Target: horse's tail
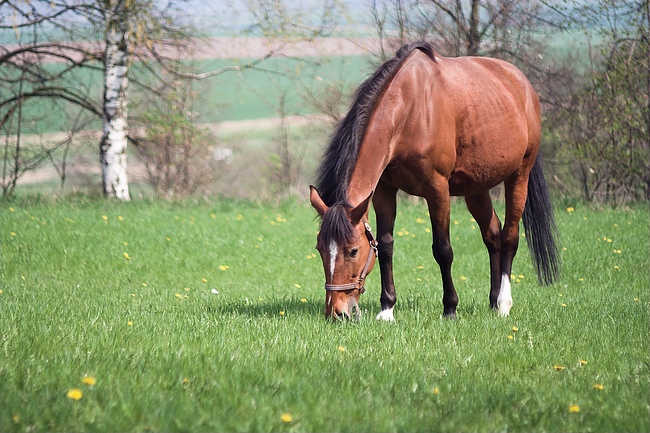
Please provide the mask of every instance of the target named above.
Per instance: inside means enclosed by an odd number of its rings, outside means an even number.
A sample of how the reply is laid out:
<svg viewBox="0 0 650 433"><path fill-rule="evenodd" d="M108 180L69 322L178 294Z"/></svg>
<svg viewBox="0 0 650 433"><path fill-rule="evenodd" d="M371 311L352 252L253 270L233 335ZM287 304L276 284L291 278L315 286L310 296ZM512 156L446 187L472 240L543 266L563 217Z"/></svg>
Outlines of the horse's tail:
<svg viewBox="0 0 650 433"><path fill-rule="evenodd" d="M557 230L554 219L553 210L542 168L541 158L539 154L529 177L527 199L522 219L525 231L525 235L534 266L541 284L550 285L559 277L559 257L555 239Z"/></svg>

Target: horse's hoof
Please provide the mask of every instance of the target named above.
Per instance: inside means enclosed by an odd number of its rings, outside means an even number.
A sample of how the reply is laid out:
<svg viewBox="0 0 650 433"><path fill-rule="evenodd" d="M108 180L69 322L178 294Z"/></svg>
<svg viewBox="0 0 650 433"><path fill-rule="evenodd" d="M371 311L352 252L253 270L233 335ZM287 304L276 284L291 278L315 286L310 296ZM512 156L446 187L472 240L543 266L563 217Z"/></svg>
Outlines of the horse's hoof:
<svg viewBox="0 0 650 433"><path fill-rule="evenodd" d="M498 304L498 314L502 316L509 316L509 313L512 307L512 301L510 300L506 300L508 301L503 301Z"/></svg>
<svg viewBox="0 0 650 433"><path fill-rule="evenodd" d="M393 308L390 308L383 310L376 316L376 320L378 320L390 322L395 322L395 320L393 314Z"/></svg>

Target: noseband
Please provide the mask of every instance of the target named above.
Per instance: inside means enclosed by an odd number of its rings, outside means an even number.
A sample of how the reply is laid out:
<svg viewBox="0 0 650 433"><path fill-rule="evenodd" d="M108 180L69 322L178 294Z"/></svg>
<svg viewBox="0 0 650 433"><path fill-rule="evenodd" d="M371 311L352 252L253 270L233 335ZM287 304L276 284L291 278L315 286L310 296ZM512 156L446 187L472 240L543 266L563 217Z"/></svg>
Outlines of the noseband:
<svg viewBox="0 0 650 433"><path fill-rule="evenodd" d="M374 253L374 257L377 257L378 253L377 247L378 243L375 239L372 233L371 228L368 222L364 220L365 233L370 245L370 248L366 262L364 267L356 282L345 284L325 284L325 291L345 291L355 289L359 289L361 294L365 292L364 282L368 272Z"/></svg>

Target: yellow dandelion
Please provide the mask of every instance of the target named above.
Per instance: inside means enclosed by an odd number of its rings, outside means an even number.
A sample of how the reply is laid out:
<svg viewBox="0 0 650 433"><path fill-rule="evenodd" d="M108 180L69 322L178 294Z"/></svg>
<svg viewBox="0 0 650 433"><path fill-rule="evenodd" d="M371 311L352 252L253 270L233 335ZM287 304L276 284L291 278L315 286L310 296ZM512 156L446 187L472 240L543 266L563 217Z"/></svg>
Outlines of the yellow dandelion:
<svg viewBox="0 0 650 433"><path fill-rule="evenodd" d="M637 297L635 297L634 300L636 302L640 299Z"/></svg>
<svg viewBox="0 0 650 433"><path fill-rule="evenodd" d="M281 421L285 423L289 423L292 422L293 418L291 414L287 413L282 413L280 419L281 417Z"/></svg>
<svg viewBox="0 0 650 433"><path fill-rule="evenodd" d="M580 365L583 366L587 364L588 362L587 360L581 359L580 361Z"/></svg>
<svg viewBox="0 0 650 433"><path fill-rule="evenodd" d="M123 255L127 260L130 260L130 257L128 253L124 252Z"/></svg>
<svg viewBox="0 0 650 433"><path fill-rule="evenodd" d="M244 218L242 214L239 214L236 216L236 220L239 221L243 220Z"/></svg>
<svg viewBox="0 0 650 433"><path fill-rule="evenodd" d="M561 304L562 307L566 307L568 305L564 303Z"/></svg>
<svg viewBox="0 0 650 433"><path fill-rule="evenodd" d="M614 265L614 269L619 269L619 266L618 265Z"/></svg>
<svg viewBox="0 0 650 433"><path fill-rule="evenodd" d="M513 335L509 335L506 337L510 340L513 340L514 339Z"/></svg>
<svg viewBox="0 0 650 433"><path fill-rule="evenodd" d="M303 303L306 303L307 301L307 299L305 298L301 298L301 300L299 300Z"/></svg>
<svg viewBox="0 0 650 433"><path fill-rule="evenodd" d="M17 236L15 232L11 232L10 234L12 237L16 237Z"/></svg>
<svg viewBox="0 0 650 433"><path fill-rule="evenodd" d="M558 364L554 365L554 369L558 371L561 371L565 369L565 367L561 365L556 365Z"/></svg>
<svg viewBox="0 0 650 433"><path fill-rule="evenodd" d="M92 386L96 384L96 380L94 377L90 376L84 376L82 379L82 383L86 384L84 385Z"/></svg>
<svg viewBox="0 0 650 433"><path fill-rule="evenodd" d="M431 231L431 229L427 228L425 228L425 232L428 233L432 232Z"/></svg>
<svg viewBox="0 0 650 433"><path fill-rule="evenodd" d="M127 324L129 326L133 326L133 321L128 321Z"/></svg>
<svg viewBox="0 0 650 433"><path fill-rule="evenodd" d="M285 314L285 312L286 311L283 310L279 311L279 315L282 316L286 315Z"/></svg>
<svg viewBox="0 0 650 433"><path fill-rule="evenodd" d="M433 390L433 394L436 395L440 394L439 393L439 390L436 386Z"/></svg>
<svg viewBox="0 0 650 433"><path fill-rule="evenodd" d="M416 277L416 281L421 282L422 282L422 279L418 277L417 279Z"/></svg>
<svg viewBox="0 0 650 433"><path fill-rule="evenodd" d="M68 398L73 400L76 401L80 400L83 396L83 395L82 391L76 388L75 388L68 390L67 396Z"/></svg>
<svg viewBox="0 0 650 433"><path fill-rule="evenodd" d="M343 346L339 346L338 349L338 351L343 352L347 351L345 350L347 349Z"/></svg>
<svg viewBox="0 0 650 433"><path fill-rule="evenodd" d="M123 244L123 245L128 246L128 242L124 241Z"/></svg>
<svg viewBox="0 0 650 433"><path fill-rule="evenodd" d="M109 218L105 215L102 215L102 219L105 221L109 220L107 219Z"/></svg>
<svg viewBox="0 0 650 433"><path fill-rule="evenodd" d="M166 241L171 241L170 237L166 237Z"/></svg>
<svg viewBox="0 0 650 433"><path fill-rule="evenodd" d="M223 271L225 271L230 268L228 265L219 265L219 269Z"/></svg>
<svg viewBox="0 0 650 433"><path fill-rule="evenodd" d="M416 218L416 223L417 223L421 224L425 222L426 221L420 218Z"/></svg>
<svg viewBox="0 0 650 433"><path fill-rule="evenodd" d="M214 214L210 214L210 218L212 218L212 219L216 218L216 215Z"/></svg>
<svg viewBox="0 0 650 433"><path fill-rule="evenodd" d="M599 383L595 383L593 386L594 389L598 390L602 390L604 389L604 385Z"/></svg>
<svg viewBox="0 0 650 433"><path fill-rule="evenodd" d="M569 213L574 212L575 209L572 207L567 207L566 211Z"/></svg>
<svg viewBox="0 0 650 433"><path fill-rule="evenodd" d="M570 413L576 413L580 412L580 408L579 406L574 404L574 405L569 406L568 410L569 410Z"/></svg>
<svg viewBox="0 0 650 433"><path fill-rule="evenodd" d="M13 207L9 207L9 211L12 212L16 211L15 210Z"/></svg>
<svg viewBox="0 0 650 433"><path fill-rule="evenodd" d="M517 332L519 329L518 327L514 326L511 328L513 332Z"/></svg>
<svg viewBox="0 0 650 433"><path fill-rule="evenodd" d="M525 278L524 275L518 275L519 280L520 279L524 279Z"/></svg>
<svg viewBox="0 0 650 433"><path fill-rule="evenodd" d="M147 283L143 283L145 282L141 283L142 287L147 287L148 286Z"/></svg>
<svg viewBox="0 0 650 433"><path fill-rule="evenodd" d="M296 283L295 282L294 287L299 288L301 288L301 285Z"/></svg>
<svg viewBox="0 0 650 433"><path fill-rule="evenodd" d="M20 416L17 414L12 417L12 421L16 424L20 421Z"/></svg>
<svg viewBox="0 0 650 433"><path fill-rule="evenodd" d="M207 279L203 278L200 280L204 283L207 283L209 281Z"/></svg>
<svg viewBox="0 0 650 433"><path fill-rule="evenodd" d="M459 223L457 220L454 220L453 224L456 225L460 224Z"/></svg>
<svg viewBox="0 0 650 433"><path fill-rule="evenodd" d="M186 385L187 384L189 384L190 380L187 378L183 378L182 381L182 383Z"/></svg>
<svg viewBox="0 0 650 433"><path fill-rule="evenodd" d="M584 280L585 279L581 277L580 279L579 277L579 281L583 282Z"/></svg>
<svg viewBox="0 0 650 433"><path fill-rule="evenodd" d="M123 221L124 218L121 216L119 216L117 217L119 221Z"/></svg>
<svg viewBox="0 0 650 433"><path fill-rule="evenodd" d="M176 293L174 296L179 299L182 299L183 297L180 293Z"/></svg>

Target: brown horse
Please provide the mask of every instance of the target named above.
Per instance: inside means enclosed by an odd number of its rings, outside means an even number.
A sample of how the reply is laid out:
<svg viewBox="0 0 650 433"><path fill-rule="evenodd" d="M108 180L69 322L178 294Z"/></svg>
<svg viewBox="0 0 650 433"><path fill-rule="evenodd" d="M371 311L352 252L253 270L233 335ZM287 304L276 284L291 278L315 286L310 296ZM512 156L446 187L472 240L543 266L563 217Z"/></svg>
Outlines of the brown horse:
<svg viewBox="0 0 650 433"><path fill-rule="evenodd" d="M464 196L467 206L480 228L490 259L490 306L503 315L508 315L512 305L510 274L519 239L519 220L523 218L527 241L540 282L550 285L559 274L553 212L538 155L540 136L540 108L538 98L531 84L515 66L500 60L472 57L446 58L438 55L427 42L416 42L403 47L358 88L355 99L347 115L337 126L318 170L317 188L311 186L310 201L322 219L316 245L324 264L326 297L325 316L330 317L359 317L358 300L364 289L365 276L372 270L378 253L381 276L381 311L376 318L392 322L396 295L392 270L393 230L396 214L396 194L398 189L425 198L428 204L433 234L433 255L441 270L443 287L443 315L455 318L458 300L451 273L453 254L449 238L450 196ZM489 190L503 181L505 189L506 213L503 228L492 205ZM371 201L376 212L377 242L372 233L367 218Z"/></svg>

